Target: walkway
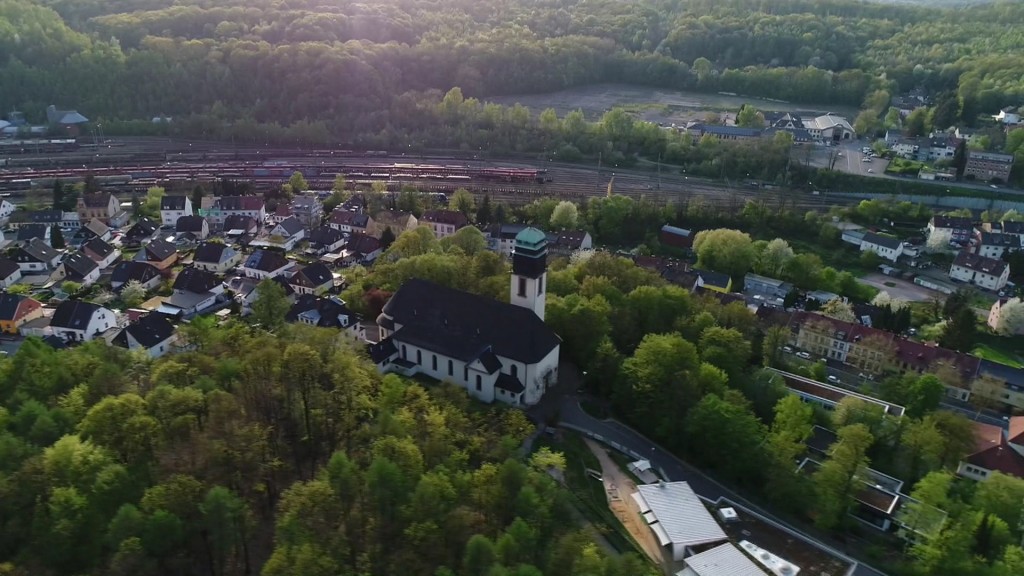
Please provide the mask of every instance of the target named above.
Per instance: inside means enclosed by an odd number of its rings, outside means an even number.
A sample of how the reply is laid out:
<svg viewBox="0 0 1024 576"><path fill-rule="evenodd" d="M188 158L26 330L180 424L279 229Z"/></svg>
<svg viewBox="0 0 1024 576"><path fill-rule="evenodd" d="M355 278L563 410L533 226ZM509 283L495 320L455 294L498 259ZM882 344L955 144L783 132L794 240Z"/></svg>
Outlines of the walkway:
<svg viewBox="0 0 1024 576"><path fill-rule="evenodd" d="M548 419L556 413L561 425L587 433L594 438L618 450L632 453L637 456L648 459L662 478L671 481L687 481L696 493L707 499L714 501L724 497L745 507L795 532L802 534L806 540L836 555L849 558L835 545L831 545L809 536L803 531L793 527L723 486L637 432L614 419L600 420L589 415L581 407L577 393L575 371L566 366L567 370L560 367L560 390L550 390L543 402L530 411L535 418ZM882 572L851 558L857 565L852 576L887 576Z"/></svg>

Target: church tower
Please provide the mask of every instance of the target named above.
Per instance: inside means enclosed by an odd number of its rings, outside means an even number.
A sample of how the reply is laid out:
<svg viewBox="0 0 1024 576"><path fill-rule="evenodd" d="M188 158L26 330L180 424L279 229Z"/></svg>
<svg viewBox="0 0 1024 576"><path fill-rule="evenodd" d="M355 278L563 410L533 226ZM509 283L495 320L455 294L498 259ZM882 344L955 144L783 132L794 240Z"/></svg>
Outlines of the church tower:
<svg viewBox="0 0 1024 576"><path fill-rule="evenodd" d="M543 232L531 227L523 230L516 236L512 254L512 266L510 302L515 305L530 309L542 320L545 316L546 290L546 276L547 238Z"/></svg>

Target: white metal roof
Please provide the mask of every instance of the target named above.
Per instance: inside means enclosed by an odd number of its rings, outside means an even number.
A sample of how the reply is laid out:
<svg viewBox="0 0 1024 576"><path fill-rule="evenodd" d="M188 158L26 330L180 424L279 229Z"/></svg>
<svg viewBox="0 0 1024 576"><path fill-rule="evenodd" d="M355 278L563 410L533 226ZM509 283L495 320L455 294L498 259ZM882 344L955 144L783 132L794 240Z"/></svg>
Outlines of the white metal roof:
<svg viewBox="0 0 1024 576"><path fill-rule="evenodd" d="M640 492L636 492L631 494L631 496L634 500L638 506L639 510L641 514L645 514L649 512L650 508L647 504Z"/></svg>
<svg viewBox="0 0 1024 576"><path fill-rule="evenodd" d="M658 519L658 523L651 527L661 525L674 545L691 546L726 540L727 536L716 520L708 511L687 482L677 482L642 485L638 487L639 492L646 504Z"/></svg>
<svg viewBox="0 0 1024 576"><path fill-rule="evenodd" d="M699 576L766 576L766 572L761 569L746 555L732 543L726 543L685 559L685 564L691 571Z"/></svg>

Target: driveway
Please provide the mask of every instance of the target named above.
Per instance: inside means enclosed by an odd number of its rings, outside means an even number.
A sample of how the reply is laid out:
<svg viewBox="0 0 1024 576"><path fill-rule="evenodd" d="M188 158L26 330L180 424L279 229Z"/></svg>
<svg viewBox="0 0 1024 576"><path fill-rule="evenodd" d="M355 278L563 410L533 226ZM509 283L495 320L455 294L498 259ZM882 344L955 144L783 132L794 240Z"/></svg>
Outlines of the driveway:
<svg viewBox="0 0 1024 576"><path fill-rule="evenodd" d="M909 302L926 301L936 298L944 299L945 295L940 292L932 290L905 280L896 278L879 273L872 273L857 279L860 283L868 285L887 292L891 296L899 298Z"/></svg>

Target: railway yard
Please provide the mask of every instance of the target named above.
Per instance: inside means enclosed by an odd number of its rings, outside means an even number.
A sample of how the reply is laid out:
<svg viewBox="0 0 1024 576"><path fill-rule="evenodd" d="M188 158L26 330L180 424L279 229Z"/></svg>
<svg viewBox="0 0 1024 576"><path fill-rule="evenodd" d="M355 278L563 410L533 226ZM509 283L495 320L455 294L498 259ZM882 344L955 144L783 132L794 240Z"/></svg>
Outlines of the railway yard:
<svg viewBox="0 0 1024 576"><path fill-rule="evenodd" d="M338 174L343 174L350 188L367 189L375 182L383 182L391 192L408 185L421 191L448 193L460 188L512 205L526 203L538 198L554 198L578 201L607 194L610 185L614 193L661 203L681 204L696 200L739 207L749 199L761 199L776 207L815 209L836 203L836 199L794 190L725 183L693 178L666 168L657 172L561 163L539 160L483 158L470 155L393 154L383 151L356 151L336 149L288 149L236 147L220 143L144 138L121 138L97 144L83 144L70 140L0 141L0 193L16 204L35 200L46 202L55 179L67 183L81 182L90 174L105 188L126 192L142 192L154 185L177 190L224 179L251 182L256 190L266 190L284 184L294 172L302 172L312 189L329 190Z"/></svg>

